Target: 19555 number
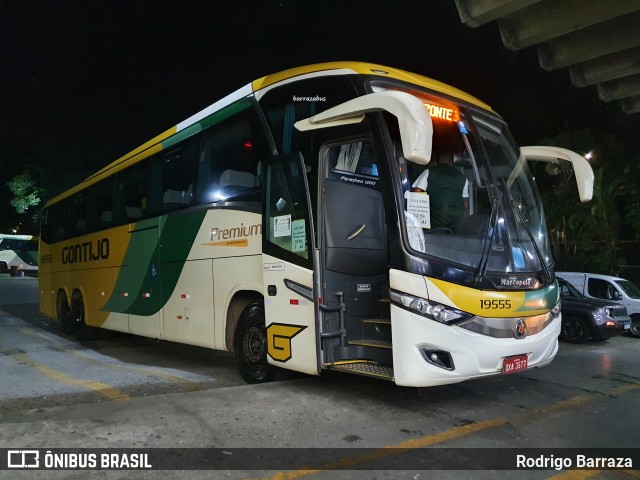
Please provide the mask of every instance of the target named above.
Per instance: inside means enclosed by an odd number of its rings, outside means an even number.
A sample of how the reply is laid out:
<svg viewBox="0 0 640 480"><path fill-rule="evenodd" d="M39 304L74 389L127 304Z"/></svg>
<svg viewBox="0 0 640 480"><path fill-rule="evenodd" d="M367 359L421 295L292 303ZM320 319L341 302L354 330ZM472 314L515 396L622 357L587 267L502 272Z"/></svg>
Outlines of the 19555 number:
<svg viewBox="0 0 640 480"><path fill-rule="evenodd" d="M511 300L480 300L480 309L511 309Z"/></svg>

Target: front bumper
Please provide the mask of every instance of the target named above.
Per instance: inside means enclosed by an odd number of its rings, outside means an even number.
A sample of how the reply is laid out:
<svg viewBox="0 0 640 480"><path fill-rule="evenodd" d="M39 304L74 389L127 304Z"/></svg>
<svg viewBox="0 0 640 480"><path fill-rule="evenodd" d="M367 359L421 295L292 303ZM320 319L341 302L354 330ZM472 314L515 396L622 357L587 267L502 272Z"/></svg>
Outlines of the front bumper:
<svg viewBox="0 0 640 480"><path fill-rule="evenodd" d="M627 317L626 319L614 318L608 319L605 323L596 326L596 331L594 335L596 338L605 339L620 335L629 331L631 324L631 318Z"/></svg>
<svg viewBox="0 0 640 480"><path fill-rule="evenodd" d="M497 338L468 330L457 326L448 326L415 314L392 304L391 309L392 325L394 374L396 385L423 387L456 383L466 380L501 374L505 357L527 354L528 368L545 366L552 361L558 350L558 338L561 327L561 317L555 318L539 332L521 339L511 338ZM423 353L425 349L435 350L448 353L452 361L453 368L449 369L431 363L426 360Z"/></svg>

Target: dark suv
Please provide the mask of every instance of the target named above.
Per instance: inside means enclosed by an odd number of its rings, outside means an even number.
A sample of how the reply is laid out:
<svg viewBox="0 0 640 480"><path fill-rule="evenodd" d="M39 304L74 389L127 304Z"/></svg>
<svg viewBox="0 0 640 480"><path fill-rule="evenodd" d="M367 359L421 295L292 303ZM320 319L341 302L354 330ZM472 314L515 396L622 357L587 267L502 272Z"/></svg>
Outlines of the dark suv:
<svg viewBox="0 0 640 480"><path fill-rule="evenodd" d="M610 301L588 298L583 295L574 287L563 279L557 278L561 291L561 302L562 324L560 338L570 343L585 343L590 337L599 340L605 340L611 337L629 331L632 319L628 316L626 306Z"/></svg>

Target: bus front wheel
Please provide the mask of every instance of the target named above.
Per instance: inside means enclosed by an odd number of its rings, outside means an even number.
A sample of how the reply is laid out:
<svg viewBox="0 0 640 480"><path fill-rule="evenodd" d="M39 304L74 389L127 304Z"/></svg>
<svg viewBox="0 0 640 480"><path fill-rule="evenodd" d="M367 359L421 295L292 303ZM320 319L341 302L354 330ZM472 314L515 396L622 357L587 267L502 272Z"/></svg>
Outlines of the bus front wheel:
<svg viewBox="0 0 640 480"><path fill-rule="evenodd" d="M274 379L276 371L274 366L270 365L267 360L267 343L264 310L262 303L255 302L246 307L241 316L236 329L234 347L236 359L241 375L246 382L251 384L268 382Z"/></svg>

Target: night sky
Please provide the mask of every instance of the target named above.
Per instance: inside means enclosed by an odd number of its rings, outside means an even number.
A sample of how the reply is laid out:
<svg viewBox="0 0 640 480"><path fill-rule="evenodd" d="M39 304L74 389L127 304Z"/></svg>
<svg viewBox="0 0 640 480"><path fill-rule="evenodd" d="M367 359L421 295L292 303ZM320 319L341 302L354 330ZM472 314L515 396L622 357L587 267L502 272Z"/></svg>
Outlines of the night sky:
<svg viewBox="0 0 640 480"><path fill-rule="evenodd" d="M525 146L567 128L585 128L628 134L637 131L640 114L632 117L622 114L619 105L599 102L595 88L580 89L570 86L569 71L547 72L539 68L534 49L512 52L503 47L496 23L473 29L462 25L452 0L383 0L179 1L0 0L0 146L1 150L0 191L8 179L21 172L31 156L50 150L53 164L66 151L86 151L86 166L94 171L246 83L264 75L300 65L337 60L368 61L416 72L451 84L487 102L509 122L517 140Z"/></svg>

